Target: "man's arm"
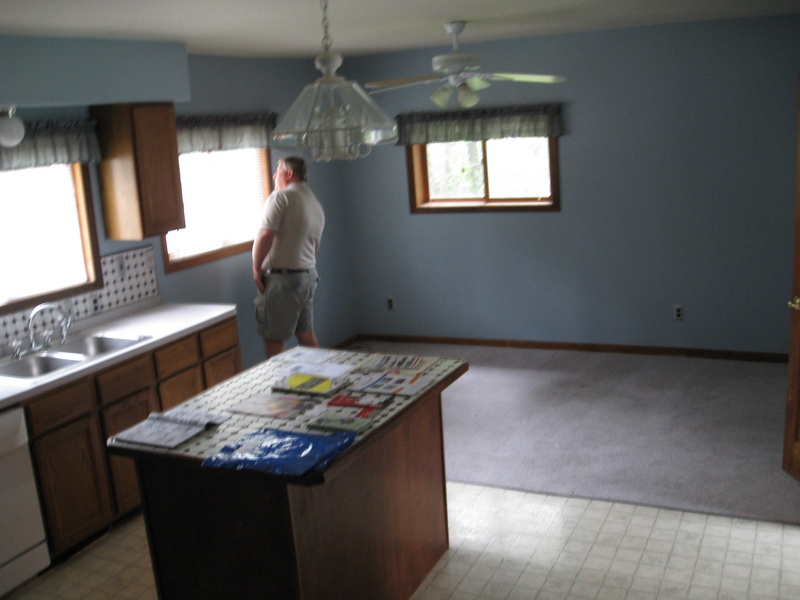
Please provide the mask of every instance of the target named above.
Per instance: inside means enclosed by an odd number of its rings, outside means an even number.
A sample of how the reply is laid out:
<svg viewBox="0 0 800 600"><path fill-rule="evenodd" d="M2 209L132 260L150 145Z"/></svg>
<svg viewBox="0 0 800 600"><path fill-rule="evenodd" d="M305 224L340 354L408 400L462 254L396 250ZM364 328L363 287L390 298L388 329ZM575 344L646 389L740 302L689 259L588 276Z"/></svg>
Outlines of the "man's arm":
<svg viewBox="0 0 800 600"><path fill-rule="evenodd" d="M276 231L268 229L259 229L254 240L252 253L253 263L252 261L253 279L259 291L263 293L265 288L263 278L262 266L272 246Z"/></svg>

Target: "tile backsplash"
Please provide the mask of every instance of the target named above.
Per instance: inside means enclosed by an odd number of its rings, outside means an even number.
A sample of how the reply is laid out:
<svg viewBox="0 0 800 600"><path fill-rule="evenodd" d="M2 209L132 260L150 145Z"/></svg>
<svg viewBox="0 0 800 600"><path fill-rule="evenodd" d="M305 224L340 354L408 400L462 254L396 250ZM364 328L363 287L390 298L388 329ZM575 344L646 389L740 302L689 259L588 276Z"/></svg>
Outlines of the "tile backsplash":
<svg viewBox="0 0 800 600"><path fill-rule="evenodd" d="M104 285L103 289L63 299L57 303L71 310L73 323L105 312L146 300L151 300L158 297L158 291L153 247L148 246L101 257L101 263ZM0 346L9 346L14 339L27 339L26 325L31 309L0 315ZM36 317L33 331L37 333L55 326L55 319L49 310Z"/></svg>

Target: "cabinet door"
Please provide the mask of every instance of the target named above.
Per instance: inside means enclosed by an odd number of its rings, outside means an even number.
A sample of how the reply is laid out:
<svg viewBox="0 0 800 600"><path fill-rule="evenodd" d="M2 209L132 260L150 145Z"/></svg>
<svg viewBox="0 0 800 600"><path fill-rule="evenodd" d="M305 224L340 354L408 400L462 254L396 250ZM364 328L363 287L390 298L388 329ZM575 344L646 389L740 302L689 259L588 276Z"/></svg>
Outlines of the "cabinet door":
<svg viewBox="0 0 800 600"><path fill-rule="evenodd" d="M89 415L31 442L31 449L37 469L44 509L51 555L56 556L106 527L109 522L111 512L107 478L103 463L102 452L103 447L97 422Z"/></svg>
<svg viewBox="0 0 800 600"><path fill-rule="evenodd" d="M112 239L137 240L166 233L185 226L177 147L177 129L173 106L169 103L119 104L91 107L91 116L98 121L98 132L103 154L100 170L103 193L103 209L108 237Z"/></svg>
<svg viewBox="0 0 800 600"><path fill-rule="evenodd" d="M105 438L110 437L146 419L150 413L158 409L157 397L152 389L147 389L109 406L103 410L102 416ZM137 508L141 502L135 466L132 459L118 456L109 456L109 462L116 509L116 516L121 516Z"/></svg>
<svg viewBox="0 0 800 600"><path fill-rule="evenodd" d="M171 230L185 227L184 211L178 161L177 136L176 120L172 104L167 103L132 105L131 112L142 220L144 238L164 234Z"/></svg>
<svg viewBox="0 0 800 600"><path fill-rule="evenodd" d="M202 370L199 364L195 366L165 380L159 384L159 393L162 410L167 410L200 393L204 390Z"/></svg>
<svg viewBox="0 0 800 600"><path fill-rule="evenodd" d="M240 349L236 347L211 358L205 361L203 367L206 387L211 387L237 374L241 371L241 364Z"/></svg>

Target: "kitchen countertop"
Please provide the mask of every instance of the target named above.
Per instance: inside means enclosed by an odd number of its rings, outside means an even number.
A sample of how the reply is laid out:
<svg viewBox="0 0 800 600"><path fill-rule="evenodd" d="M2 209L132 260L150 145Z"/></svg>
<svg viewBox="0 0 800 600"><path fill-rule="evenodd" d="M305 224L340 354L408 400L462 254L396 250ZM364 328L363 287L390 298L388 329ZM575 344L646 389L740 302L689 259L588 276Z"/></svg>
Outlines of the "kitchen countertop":
<svg viewBox="0 0 800 600"><path fill-rule="evenodd" d="M29 398L79 379L89 374L127 360L132 357L180 338L236 315L236 305L224 304L167 303L154 305L122 316L118 314L103 321L95 320L84 328L75 328L70 337L92 333L116 334L122 336L149 336L148 338L128 347L89 360L48 375L29 380L0 377L0 410L13 406Z"/></svg>
<svg viewBox="0 0 800 600"><path fill-rule="evenodd" d="M269 359L183 402L181 408L229 416L228 420L197 435L174 449L167 449L149 445L132 443L111 438L111 447L156 455L169 455L195 459L201 461L213 455L220 447L234 442L249 434L267 427L295 433L322 433L308 428L308 423L321 412L340 412L344 417L354 410L350 407L337 407L327 404L334 394L316 397L319 402L317 406L290 418L261 416L230 409L237 404L255 396L266 395L273 393L291 395L291 392L276 391L273 387L278 381L281 373L297 361L304 363L303 353L306 349L296 347ZM376 409L369 426L357 434L354 445L362 441L443 381L459 376L468 366L463 359L438 358L422 372L431 381L429 386L412 395L371 394L371 401L388 400L384 408ZM366 359L381 355L375 354L326 349L322 351L332 355L326 362L352 366L354 376L365 373L359 367Z"/></svg>

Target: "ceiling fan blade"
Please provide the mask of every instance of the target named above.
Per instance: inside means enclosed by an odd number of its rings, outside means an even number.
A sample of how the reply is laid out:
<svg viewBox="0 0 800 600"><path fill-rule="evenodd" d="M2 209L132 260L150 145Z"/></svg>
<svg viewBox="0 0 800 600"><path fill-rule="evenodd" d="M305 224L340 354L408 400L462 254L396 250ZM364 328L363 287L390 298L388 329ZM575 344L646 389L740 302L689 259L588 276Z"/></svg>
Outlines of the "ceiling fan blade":
<svg viewBox="0 0 800 600"><path fill-rule="evenodd" d="M489 79L497 81L511 81L518 82L541 83L558 83L566 81L565 77L554 75L530 74L498 73L493 73L489 75Z"/></svg>
<svg viewBox="0 0 800 600"><path fill-rule="evenodd" d="M437 75L426 75L428 76L423 76L403 78L365 83L364 87L372 93L413 85L433 82L434 81L441 80L441 76Z"/></svg>
<svg viewBox="0 0 800 600"><path fill-rule="evenodd" d="M452 93L452 89L448 86L444 85L431 95L430 100L431 98L432 102L441 108L444 108L447 104Z"/></svg>
<svg viewBox="0 0 800 600"><path fill-rule="evenodd" d="M473 91L477 91L488 88L491 85L481 76L469 76L465 81L466 85Z"/></svg>

